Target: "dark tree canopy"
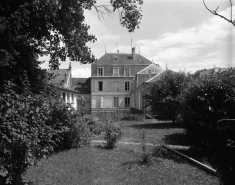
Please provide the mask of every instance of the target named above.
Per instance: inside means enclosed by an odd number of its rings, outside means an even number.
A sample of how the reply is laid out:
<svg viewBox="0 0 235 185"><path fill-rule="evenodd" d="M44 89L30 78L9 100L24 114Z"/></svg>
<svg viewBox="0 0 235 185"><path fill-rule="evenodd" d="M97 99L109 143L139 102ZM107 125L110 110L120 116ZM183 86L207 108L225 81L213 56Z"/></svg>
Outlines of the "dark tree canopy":
<svg viewBox="0 0 235 185"><path fill-rule="evenodd" d="M110 6L114 9L112 10L106 5L97 5L97 0L11 0L0 0L0 7L0 77L1 85L3 84L3 80L12 82L17 84L22 74L26 73L32 84L40 84L45 77L40 68L39 67L38 56L49 55L50 59L49 63L51 68L55 69L59 67L59 60L65 61L67 57L74 61L78 61L83 64L95 62L95 58L90 49L86 44L89 42L95 42L96 40L95 36L88 33L89 25L85 24L84 10L90 10L94 8L98 14L107 11L109 14L118 9L120 14L120 22L122 26L126 27L129 31L133 31L140 24L140 20L142 16L140 6L144 2L141 0L110 0Z"/></svg>

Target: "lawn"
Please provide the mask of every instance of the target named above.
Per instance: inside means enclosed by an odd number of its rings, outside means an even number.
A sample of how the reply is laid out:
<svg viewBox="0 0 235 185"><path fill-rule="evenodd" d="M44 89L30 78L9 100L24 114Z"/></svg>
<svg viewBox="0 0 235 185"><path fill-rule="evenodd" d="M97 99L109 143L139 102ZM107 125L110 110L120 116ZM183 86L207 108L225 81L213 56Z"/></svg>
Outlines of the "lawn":
<svg viewBox="0 0 235 185"><path fill-rule="evenodd" d="M151 165L144 165L141 163L141 159L143 152L140 145L120 145L113 150L107 149L102 146L85 147L61 152L41 161L42 165L31 167L27 172L27 178L36 185L40 185L53 184L57 185L98 184L104 185L121 184L153 184L180 185L185 184L196 185L201 184L205 185L210 184L219 184L219 179L205 172L184 160L170 153L170 155L164 155L161 157L154 157ZM147 142L163 144L178 144L187 145L183 137L183 129L174 126L169 122L157 121L159 122L152 122L152 120L146 120L143 122L134 122L132 121L124 122L125 128L125 133L121 141L136 142L141 142L144 128Z"/></svg>
<svg viewBox="0 0 235 185"><path fill-rule="evenodd" d="M109 150L102 147L88 147L66 151L57 154L50 157L49 160L43 158L41 166L29 168L27 175L30 181L38 185L54 184L59 185L73 185L82 184L86 185L89 184L94 185L99 184L103 185L132 184L139 184L180 185L184 184L195 185L201 184L205 185L209 184L213 185L220 184L217 178L208 174L178 157L172 155L172 158L155 158L150 166L141 164L141 158L142 152L140 146L120 146L113 150Z"/></svg>
<svg viewBox="0 0 235 185"><path fill-rule="evenodd" d="M147 119L143 121L126 121L122 122L125 126L125 131L124 135L121 140L123 142L136 142L138 143L142 141L143 134L143 130L145 133L145 139L147 143L161 144L174 145L182 145L187 146L187 140L184 138L183 129L176 125L172 124L172 122L170 121L163 121ZM102 134L101 136L95 137L96 140L103 139L103 138Z"/></svg>

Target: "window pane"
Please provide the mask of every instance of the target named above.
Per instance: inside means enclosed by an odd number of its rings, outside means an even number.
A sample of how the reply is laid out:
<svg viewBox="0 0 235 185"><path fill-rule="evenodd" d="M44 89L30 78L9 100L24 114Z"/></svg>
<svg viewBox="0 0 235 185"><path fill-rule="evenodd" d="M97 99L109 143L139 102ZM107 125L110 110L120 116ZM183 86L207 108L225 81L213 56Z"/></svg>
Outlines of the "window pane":
<svg viewBox="0 0 235 185"><path fill-rule="evenodd" d="M119 97L114 97L114 107L118 107L119 105Z"/></svg>
<svg viewBox="0 0 235 185"><path fill-rule="evenodd" d="M103 68L98 68L98 76L103 76Z"/></svg>
<svg viewBox="0 0 235 185"><path fill-rule="evenodd" d="M130 107L130 97L126 97L125 100L125 107Z"/></svg>
<svg viewBox="0 0 235 185"><path fill-rule="evenodd" d="M119 76L118 71L119 73L119 69L117 68L113 68L113 75L115 76Z"/></svg>
<svg viewBox="0 0 235 185"><path fill-rule="evenodd" d="M119 91L119 82L118 81L114 81L113 88L114 86L114 91Z"/></svg>
<svg viewBox="0 0 235 185"><path fill-rule="evenodd" d="M130 76L130 69L129 68L125 68L125 76Z"/></svg>
<svg viewBox="0 0 235 185"><path fill-rule="evenodd" d="M131 82L127 81L125 83L125 91L129 91L130 89L130 83Z"/></svg>
<svg viewBox="0 0 235 185"><path fill-rule="evenodd" d="M98 89L99 91L103 91L103 83L104 82L100 81L98 83Z"/></svg>

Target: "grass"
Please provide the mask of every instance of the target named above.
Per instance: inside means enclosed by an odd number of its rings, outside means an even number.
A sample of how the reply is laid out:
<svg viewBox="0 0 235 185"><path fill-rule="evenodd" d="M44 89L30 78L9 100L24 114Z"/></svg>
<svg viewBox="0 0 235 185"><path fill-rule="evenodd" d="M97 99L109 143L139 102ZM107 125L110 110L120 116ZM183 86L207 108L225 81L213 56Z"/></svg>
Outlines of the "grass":
<svg viewBox="0 0 235 185"><path fill-rule="evenodd" d="M219 184L219 180L215 177L210 175L194 166L191 165L182 159L176 156L155 158L151 166L143 165L140 160L142 153L140 146L120 146L113 150L108 150L101 147L88 147L66 151L62 152L50 157L49 159L43 159L40 166L29 168L27 175L28 179L35 184L40 185L50 184L63 185L92 184L90 185L100 184L104 185L121 184L139 184L180 185L185 184L196 185L201 184L205 185L212 184L214 185Z"/></svg>
<svg viewBox="0 0 235 185"><path fill-rule="evenodd" d="M121 140L121 141L126 142L137 142L137 143L142 141L142 137L143 131L144 129L145 131L146 138L145 139L146 143L177 145L186 145L188 144L184 137L184 133L183 129L176 125L173 125L172 122L168 121L154 121L150 119L142 121L126 121L122 122L125 126L125 131L124 135ZM103 139L102 135L95 138L93 139Z"/></svg>
<svg viewBox="0 0 235 185"><path fill-rule="evenodd" d="M151 165L144 165L142 160L143 154L141 146L121 145L113 150L109 150L102 146L98 147L87 147L65 151L54 155L46 159L41 159L42 165L31 167L27 172L26 176L33 184L38 185L54 184L58 185L97 184L107 185L118 184L159 184L174 185L189 184L196 185L201 184L205 185L210 184L214 185L219 184L219 179L190 164L183 159L171 153L168 155L164 154L164 155L153 158ZM129 121L123 122L125 126L125 133L121 141L138 142L142 141L143 128L145 131L145 142L148 143L168 144L187 145L183 136L183 129L174 125L170 122L162 121L152 122L151 119L143 122ZM101 136L94 139L103 139ZM151 148L147 147L147 153Z"/></svg>

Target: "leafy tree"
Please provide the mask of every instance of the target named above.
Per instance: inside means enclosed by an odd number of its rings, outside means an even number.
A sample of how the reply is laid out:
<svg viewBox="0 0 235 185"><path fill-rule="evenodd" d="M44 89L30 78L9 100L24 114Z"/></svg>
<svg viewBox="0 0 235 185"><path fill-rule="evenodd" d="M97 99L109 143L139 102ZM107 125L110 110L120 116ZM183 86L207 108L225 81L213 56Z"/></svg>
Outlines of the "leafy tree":
<svg viewBox="0 0 235 185"><path fill-rule="evenodd" d="M153 115L154 114L159 114L164 116L169 119L172 119L174 124L175 122L177 113L179 109L180 101L180 94L186 78L186 76L183 72L177 73L170 70L167 70L162 73L157 81L150 88L147 94L146 95L146 99L149 106L150 104Z"/></svg>

